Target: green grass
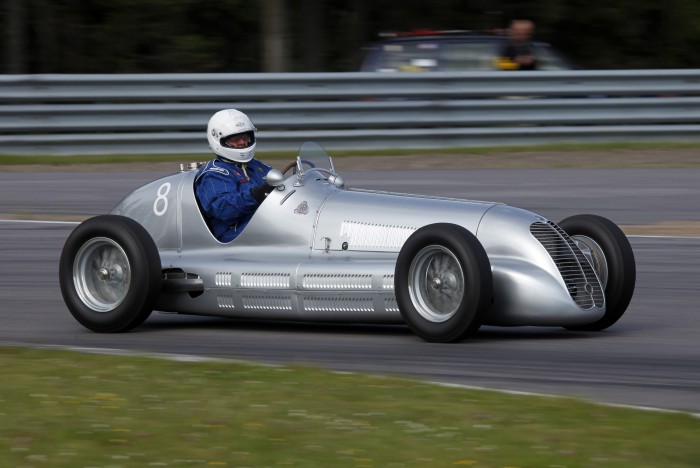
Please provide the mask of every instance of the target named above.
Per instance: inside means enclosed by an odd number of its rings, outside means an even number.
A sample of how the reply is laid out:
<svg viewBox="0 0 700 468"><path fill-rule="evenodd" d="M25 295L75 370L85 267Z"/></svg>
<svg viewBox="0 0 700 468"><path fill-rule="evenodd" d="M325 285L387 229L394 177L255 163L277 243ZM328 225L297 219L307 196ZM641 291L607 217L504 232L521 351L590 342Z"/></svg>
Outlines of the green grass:
<svg viewBox="0 0 700 468"><path fill-rule="evenodd" d="M700 461L700 420L689 415L606 407L572 399L521 396L444 387L414 381L354 374L337 374L304 367L268 367L225 362L180 362L140 357L109 356L8 347L0 347L0 367L4 375L0 389L0 466L5 467L89 467L212 466L247 467L431 467L454 466L495 467L692 467Z"/></svg>
<svg viewBox="0 0 700 468"><path fill-rule="evenodd" d="M653 142L651 143L601 143L579 144L560 144L525 146L484 147L462 148L370 150L333 150L328 152L334 157L361 156L396 156L417 154L434 155L442 154L459 155L534 152L614 151L625 150L663 150L686 149L700 149L700 143L683 143ZM210 159L212 153L200 153L198 154L184 154L168 155L154 154L96 155L74 156L20 155L0 154L0 165L44 164L57 165L129 163L138 162L180 162L206 160ZM272 152L258 151L258 159L293 159L296 155L296 151L280 151Z"/></svg>

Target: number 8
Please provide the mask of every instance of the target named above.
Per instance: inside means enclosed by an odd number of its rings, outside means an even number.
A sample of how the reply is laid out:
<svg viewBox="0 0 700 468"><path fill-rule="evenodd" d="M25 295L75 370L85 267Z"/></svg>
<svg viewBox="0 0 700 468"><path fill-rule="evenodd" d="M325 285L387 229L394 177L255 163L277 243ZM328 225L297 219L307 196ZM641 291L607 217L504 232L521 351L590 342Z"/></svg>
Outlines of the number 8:
<svg viewBox="0 0 700 468"><path fill-rule="evenodd" d="M167 211L168 205L168 201L167 196L171 188L171 183L167 182L160 186L157 192L157 197L154 203L153 209L155 214L158 216L162 216ZM158 210L158 203L161 199L163 201L163 205L162 210Z"/></svg>

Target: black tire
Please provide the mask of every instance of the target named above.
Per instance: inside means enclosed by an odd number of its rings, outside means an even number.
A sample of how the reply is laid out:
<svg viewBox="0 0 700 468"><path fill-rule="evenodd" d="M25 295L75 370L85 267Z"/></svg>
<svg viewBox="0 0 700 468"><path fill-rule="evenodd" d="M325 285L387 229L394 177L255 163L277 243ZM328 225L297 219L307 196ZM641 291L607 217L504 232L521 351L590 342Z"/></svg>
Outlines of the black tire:
<svg viewBox="0 0 700 468"><path fill-rule="evenodd" d="M589 242L585 239L591 239L598 245L591 250L600 249L604 258L597 258L594 254L593 268L601 278L607 277L604 286L606 305L606 311L604 316L596 322L580 326L570 326L566 329L581 331L598 331L608 328L620 319L626 310L631 300L635 288L636 278L636 265L633 250L627 238L620 228L613 222L603 217L595 215L584 214L568 217L558 224L569 236L582 242Z"/></svg>
<svg viewBox="0 0 700 468"><path fill-rule="evenodd" d="M400 250L395 269L395 292L398 305L405 322L416 335L429 342L452 342L461 341L479 329L492 302L493 286L490 262L484 249L475 236L463 227L446 223L439 223L420 228L410 236Z"/></svg>
<svg viewBox="0 0 700 468"><path fill-rule="evenodd" d="M108 333L127 331L142 324L151 313L161 290L162 270L158 250L152 238L140 224L130 218L114 215L102 215L87 220L79 225L67 239L60 258L59 278L62 295L68 308L77 321L90 330Z"/></svg>

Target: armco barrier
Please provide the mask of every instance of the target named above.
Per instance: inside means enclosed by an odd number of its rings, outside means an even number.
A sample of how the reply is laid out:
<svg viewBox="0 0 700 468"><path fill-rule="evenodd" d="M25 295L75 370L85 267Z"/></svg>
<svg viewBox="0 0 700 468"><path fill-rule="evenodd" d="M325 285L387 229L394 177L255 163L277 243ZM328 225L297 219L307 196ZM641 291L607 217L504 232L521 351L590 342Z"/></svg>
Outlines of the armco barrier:
<svg viewBox="0 0 700 468"><path fill-rule="evenodd" d="M434 73L192 74L109 75L0 75L0 154L52 154L207 153L205 131L207 119L218 109L233 107L248 113L260 130L260 150L295 150L304 140L315 140L330 149L428 148L606 141L700 141L700 70L630 70L612 71Z"/></svg>

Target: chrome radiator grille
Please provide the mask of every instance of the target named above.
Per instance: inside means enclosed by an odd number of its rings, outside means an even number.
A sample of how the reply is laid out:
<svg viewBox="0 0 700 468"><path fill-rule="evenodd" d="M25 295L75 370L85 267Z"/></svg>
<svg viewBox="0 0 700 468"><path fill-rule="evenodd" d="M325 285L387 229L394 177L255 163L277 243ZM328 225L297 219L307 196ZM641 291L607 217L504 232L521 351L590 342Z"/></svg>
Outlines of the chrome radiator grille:
<svg viewBox="0 0 700 468"><path fill-rule="evenodd" d="M589 309L595 306L600 308L604 306L604 294L593 268L580 250L569 236L558 226L550 221L546 223L542 222L533 223L530 227L530 232L544 247L550 255L557 267L566 285L568 291L575 303L582 309Z"/></svg>

